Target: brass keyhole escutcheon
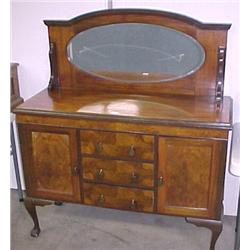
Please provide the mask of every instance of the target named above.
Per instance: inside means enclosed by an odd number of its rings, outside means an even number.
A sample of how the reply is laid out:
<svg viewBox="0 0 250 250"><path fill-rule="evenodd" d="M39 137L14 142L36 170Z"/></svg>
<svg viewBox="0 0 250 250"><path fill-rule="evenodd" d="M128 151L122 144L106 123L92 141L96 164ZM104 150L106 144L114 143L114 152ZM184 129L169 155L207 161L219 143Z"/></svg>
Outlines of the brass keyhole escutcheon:
<svg viewBox="0 0 250 250"><path fill-rule="evenodd" d="M158 179L158 186L163 185L164 182L163 177L164 176L160 176Z"/></svg>
<svg viewBox="0 0 250 250"><path fill-rule="evenodd" d="M79 171L80 171L78 166L77 165L73 167L72 171L72 175L75 176L79 175Z"/></svg>

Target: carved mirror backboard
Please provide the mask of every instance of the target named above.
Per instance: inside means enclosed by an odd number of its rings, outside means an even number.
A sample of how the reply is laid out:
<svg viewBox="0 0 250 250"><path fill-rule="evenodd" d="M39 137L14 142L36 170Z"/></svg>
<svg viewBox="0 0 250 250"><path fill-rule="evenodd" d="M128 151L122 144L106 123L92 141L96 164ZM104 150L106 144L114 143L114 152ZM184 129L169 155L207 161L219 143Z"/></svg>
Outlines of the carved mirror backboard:
<svg viewBox="0 0 250 250"><path fill-rule="evenodd" d="M217 100L223 97L227 31L231 26L227 24L205 24L191 18L179 14L161 11L137 9L113 9L94 12L82 15L67 21L59 20L48 20L44 22L49 28L51 72L49 89L56 88L69 88L89 90L112 91L121 93L170 94L197 96L215 96Z"/></svg>

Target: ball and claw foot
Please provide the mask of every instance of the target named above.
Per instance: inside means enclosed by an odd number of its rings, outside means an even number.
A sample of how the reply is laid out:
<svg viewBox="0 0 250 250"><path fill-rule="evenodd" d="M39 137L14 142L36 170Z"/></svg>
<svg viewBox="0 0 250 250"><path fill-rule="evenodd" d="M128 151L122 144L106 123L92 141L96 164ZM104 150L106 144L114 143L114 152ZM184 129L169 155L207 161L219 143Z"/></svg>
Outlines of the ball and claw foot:
<svg viewBox="0 0 250 250"><path fill-rule="evenodd" d="M40 229L39 223L36 210L36 206L43 206L41 207L52 204L50 201L35 199L27 197L27 198L24 199L24 205L27 211L31 217L33 221L34 225L33 229L31 231L30 235L33 237L38 237L40 233L41 230Z"/></svg>
<svg viewBox="0 0 250 250"><path fill-rule="evenodd" d="M39 235L41 230L39 229L41 228L33 228L31 231L30 235L35 238L37 238Z"/></svg>

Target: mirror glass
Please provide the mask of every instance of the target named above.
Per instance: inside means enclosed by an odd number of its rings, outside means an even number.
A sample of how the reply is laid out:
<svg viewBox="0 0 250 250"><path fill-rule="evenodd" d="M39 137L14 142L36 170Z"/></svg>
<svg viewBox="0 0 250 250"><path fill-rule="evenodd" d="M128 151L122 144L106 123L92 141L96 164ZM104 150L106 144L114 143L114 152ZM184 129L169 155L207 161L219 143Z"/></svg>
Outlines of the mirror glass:
<svg viewBox="0 0 250 250"><path fill-rule="evenodd" d="M77 67L84 71L93 75L118 82L137 83L165 82L175 80L190 75L199 69L203 64L205 57L205 52L202 46L193 38L186 34L176 30L157 25L138 23L120 23L95 27L81 32L72 38L68 44L67 51L69 61Z"/></svg>

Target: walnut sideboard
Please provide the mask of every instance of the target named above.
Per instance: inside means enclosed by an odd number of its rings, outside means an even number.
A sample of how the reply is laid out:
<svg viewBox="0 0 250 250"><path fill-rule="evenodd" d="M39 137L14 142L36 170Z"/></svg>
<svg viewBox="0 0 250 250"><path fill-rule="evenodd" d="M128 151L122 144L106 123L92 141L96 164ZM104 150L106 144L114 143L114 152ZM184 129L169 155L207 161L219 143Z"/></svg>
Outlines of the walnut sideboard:
<svg viewBox="0 0 250 250"><path fill-rule="evenodd" d="M40 229L35 206L45 206L55 201L77 203L94 206L132 211L185 217L187 222L210 229L212 233L210 250L215 249L215 244L222 230L224 177L229 133L232 128L232 98L223 96L227 30L231 27L227 24L205 24L191 18L177 14L159 11L130 9L100 11L82 15L68 21L56 20L45 20L49 33L51 76L48 87L20 105L15 110L19 133L27 196L24 203L34 222L34 227L31 232L31 236L39 236Z"/></svg>

